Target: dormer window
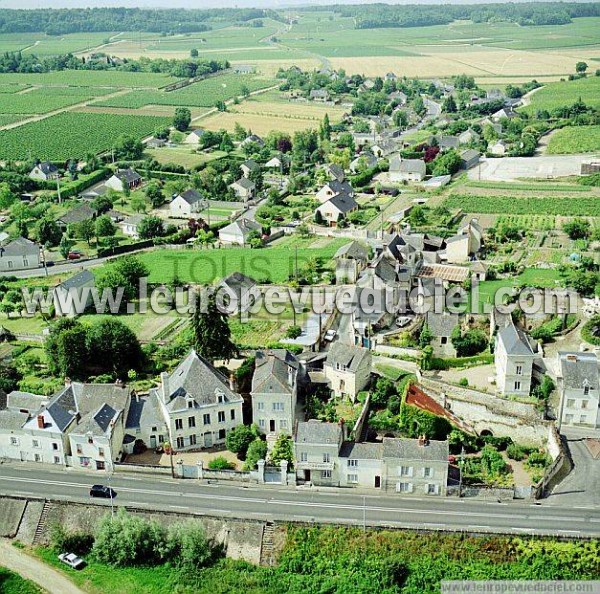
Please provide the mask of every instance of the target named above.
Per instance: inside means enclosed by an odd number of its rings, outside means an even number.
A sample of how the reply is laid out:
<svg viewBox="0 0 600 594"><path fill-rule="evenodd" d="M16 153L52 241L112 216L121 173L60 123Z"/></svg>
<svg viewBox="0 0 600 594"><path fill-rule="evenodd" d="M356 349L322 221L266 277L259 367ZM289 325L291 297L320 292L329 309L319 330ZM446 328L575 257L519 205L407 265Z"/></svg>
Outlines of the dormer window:
<svg viewBox="0 0 600 594"><path fill-rule="evenodd" d="M188 409L192 409L194 406L194 402L193 400L189 400L188 403Z"/></svg>
<svg viewBox="0 0 600 594"><path fill-rule="evenodd" d="M225 401L225 396L223 392L217 389L216 391L215 389L216 400L217 398L217 403L224 403Z"/></svg>

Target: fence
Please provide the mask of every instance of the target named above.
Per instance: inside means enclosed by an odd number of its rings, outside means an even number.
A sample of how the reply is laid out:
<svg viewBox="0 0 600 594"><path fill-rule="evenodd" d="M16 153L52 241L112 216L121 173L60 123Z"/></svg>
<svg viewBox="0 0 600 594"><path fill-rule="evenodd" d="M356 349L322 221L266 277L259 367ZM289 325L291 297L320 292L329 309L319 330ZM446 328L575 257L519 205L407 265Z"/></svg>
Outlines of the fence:
<svg viewBox="0 0 600 594"><path fill-rule="evenodd" d="M147 248L154 246L154 241L151 239L125 245L120 245L113 248L104 249L98 251L98 258L122 254Z"/></svg>

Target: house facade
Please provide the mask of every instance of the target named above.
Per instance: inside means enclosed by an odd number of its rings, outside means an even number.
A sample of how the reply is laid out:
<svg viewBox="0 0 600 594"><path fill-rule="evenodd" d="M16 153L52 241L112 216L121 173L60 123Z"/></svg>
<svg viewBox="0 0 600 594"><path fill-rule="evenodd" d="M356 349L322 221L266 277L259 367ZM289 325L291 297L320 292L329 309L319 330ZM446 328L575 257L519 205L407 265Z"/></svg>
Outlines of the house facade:
<svg viewBox="0 0 600 594"><path fill-rule="evenodd" d="M324 367L324 373L336 398L348 398L354 401L359 392L367 387L370 381L371 367L371 354L368 350L361 347L344 344L340 342L334 342L329 350Z"/></svg>
<svg viewBox="0 0 600 594"><path fill-rule="evenodd" d="M0 248L0 272L7 272L15 270L38 268L40 265L40 247L35 243L23 237L19 237Z"/></svg>
<svg viewBox="0 0 600 594"><path fill-rule="evenodd" d="M142 177L134 170L130 168L126 169L118 170L103 184L107 187L118 192L124 192L126 188L133 190L139 187L142 183Z"/></svg>
<svg viewBox="0 0 600 594"><path fill-rule="evenodd" d="M418 182L422 181L425 177L426 173L426 165L423 160L415 159L402 159L400 155L396 155L390 159L389 174L390 181L395 182L415 181Z"/></svg>
<svg viewBox="0 0 600 594"><path fill-rule="evenodd" d="M250 235L253 233L257 233L262 234L262 226L257 222L250 219L240 218L218 231L219 239L222 243L234 245L245 245L249 240Z"/></svg>
<svg viewBox="0 0 600 594"><path fill-rule="evenodd" d="M529 340L525 333L516 327L511 321L497 333L494 355L496 372L496 383L498 391L503 394L528 397L530 393L533 370L533 364L536 357Z"/></svg>
<svg viewBox="0 0 600 594"><path fill-rule="evenodd" d="M58 317L68 317L72 318L84 310L92 304L93 298L90 289L95 286L95 276L88 270L83 270L72 277L54 287L54 303L55 315Z"/></svg>
<svg viewBox="0 0 600 594"><path fill-rule="evenodd" d="M298 423L294 440L295 448L295 466L298 479L315 485L330 486L337 486L339 482L340 465L339 460L339 453L344 437L345 428L341 423L326 423L315 419Z"/></svg>
<svg viewBox="0 0 600 594"><path fill-rule="evenodd" d="M204 206L205 200L196 190L190 189L182 193L175 196L169 206L170 215L175 218L189 217L200 212Z"/></svg>
<svg viewBox="0 0 600 594"><path fill-rule="evenodd" d="M55 180L61 177L58 168L53 164L49 162L40 162L32 169L29 175L30 179L41 181L46 181Z"/></svg>

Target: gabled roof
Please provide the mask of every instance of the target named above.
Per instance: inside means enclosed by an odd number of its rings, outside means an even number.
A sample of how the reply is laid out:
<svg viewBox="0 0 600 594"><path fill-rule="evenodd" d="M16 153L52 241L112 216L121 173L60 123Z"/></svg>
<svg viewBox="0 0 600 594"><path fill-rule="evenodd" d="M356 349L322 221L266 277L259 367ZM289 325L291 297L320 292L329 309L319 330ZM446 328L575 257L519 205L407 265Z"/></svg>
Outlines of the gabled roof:
<svg viewBox="0 0 600 594"><path fill-rule="evenodd" d="M16 256L39 255L40 248L37 244L23 237L19 237L5 245L2 252L0 252L0 256Z"/></svg>
<svg viewBox="0 0 600 594"><path fill-rule="evenodd" d="M131 168L119 170L115 171L115 176L122 181L127 183L131 183L136 182L142 179L140 175L136 171Z"/></svg>
<svg viewBox="0 0 600 594"><path fill-rule="evenodd" d="M460 154L461 159L465 161L468 161L475 158L479 158L480 154L478 150L472 149L467 149L463 151Z"/></svg>
<svg viewBox="0 0 600 594"><path fill-rule="evenodd" d="M345 178L345 174L343 168L337 164L333 163L325 166L325 169L328 174L338 181L342 182Z"/></svg>
<svg viewBox="0 0 600 594"><path fill-rule="evenodd" d="M345 258L353 259L363 261L367 261L369 252L367 248L363 245L357 241L353 241L344 245L338 249L334 256L334 259Z"/></svg>
<svg viewBox="0 0 600 594"><path fill-rule="evenodd" d="M45 161L46 162L41 162L36 166L46 175L52 174L58 172L58 168L52 163Z"/></svg>
<svg viewBox="0 0 600 594"><path fill-rule="evenodd" d="M199 138L200 138L204 135L206 131L204 129L198 128L199 129L195 129L190 132L190 135L193 135Z"/></svg>
<svg viewBox="0 0 600 594"><path fill-rule="evenodd" d="M262 232L262 226L258 222L248 219L240 218L220 230L219 234L223 233L224 234L236 233L245 236L254 231Z"/></svg>
<svg viewBox="0 0 600 594"><path fill-rule="evenodd" d="M73 432L77 434L89 434L101 436L111 432L112 425L116 420L122 411L118 411L108 404L104 402L96 412L92 411L82 418Z"/></svg>
<svg viewBox="0 0 600 594"><path fill-rule="evenodd" d="M427 445L420 445L419 439L399 438L383 438L383 458L394 458L404 460L435 461L444 462L448 463L449 445L448 441L426 441Z"/></svg>
<svg viewBox="0 0 600 594"><path fill-rule="evenodd" d="M449 337L454 329L459 323L459 315L454 313L445 312L441 314L429 311L426 317L426 323L433 336L438 337Z"/></svg>
<svg viewBox="0 0 600 594"><path fill-rule="evenodd" d="M91 219L96 216L96 211L87 203L83 203L83 204L76 206L68 211L63 215L57 219L65 224L79 223L85 220Z"/></svg>
<svg viewBox="0 0 600 594"><path fill-rule="evenodd" d="M264 146L264 140L259 136L255 134L251 134L243 141L242 141L241 145L243 146L250 143L255 143L261 146Z"/></svg>
<svg viewBox="0 0 600 594"><path fill-rule="evenodd" d="M339 457L344 458L362 460L382 460L383 454L383 443L374 443L364 442L360 443L350 442L344 442L340 450Z"/></svg>
<svg viewBox="0 0 600 594"><path fill-rule="evenodd" d="M179 195L187 204L192 205L196 203L201 200L202 200L202 196L194 189L189 189Z"/></svg>
<svg viewBox="0 0 600 594"><path fill-rule="evenodd" d="M260 169L260 165L255 161L251 159L248 159L241 164L240 167L245 167L247 168L251 171L255 171Z"/></svg>
<svg viewBox="0 0 600 594"><path fill-rule="evenodd" d="M424 161L419 159L402 159L400 155L394 155L390 160L389 170L394 172L409 173L417 173L425 175L426 171L426 165Z"/></svg>
<svg viewBox="0 0 600 594"><path fill-rule="evenodd" d="M240 402L242 397L231 390L226 378L212 364L192 350L188 356L184 359L168 378L168 400L166 407L171 412L188 408L186 398L190 398L198 405L214 404L218 403L218 396L223 396L225 402Z"/></svg>
<svg viewBox="0 0 600 594"><path fill-rule="evenodd" d="M250 277L242 273L238 272L233 272L221 281L220 286L225 286L230 289L239 294L243 290L248 290L252 288L257 285L256 281Z"/></svg>
<svg viewBox="0 0 600 594"><path fill-rule="evenodd" d="M345 193L341 193L334 196L329 200L319 207L320 208L327 204L331 204L338 210L342 213L350 212L359 207L353 197Z"/></svg>
<svg viewBox="0 0 600 594"><path fill-rule="evenodd" d="M293 391L295 380L299 364L295 356L285 349L274 349L267 351L257 351L255 361L255 369L252 381L252 393L269 394L291 394Z"/></svg>
<svg viewBox="0 0 600 594"><path fill-rule="evenodd" d="M233 183L232 186L239 186L246 190L254 190L256 186L254 182L244 176Z"/></svg>
<svg viewBox="0 0 600 594"><path fill-rule="evenodd" d="M591 352L559 352L558 355L560 363L561 375L566 389L582 389L587 386L591 389L598 390L599 383L598 360L596 354Z"/></svg>
<svg viewBox="0 0 600 594"><path fill-rule="evenodd" d="M94 282L94 276L91 271L87 270L83 270L70 278L60 283L57 287L67 290L75 288L79 288L86 285L91 281Z"/></svg>
<svg viewBox="0 0 600 594"><path fill-rule="evenodd" d="M295 442L299 444L330 445L335 445L339 444L342 436L342 428L340 424L324 422L312 419L306 422L302 422L298 423Z"/></svg>
<svg viewBox="0 0 600 594"><path fill-rule="evenodd" d="M346 180L338 181L340 180L336 178L326 183L322 188L329 188L333 194L342 194L340 193L352 194L354 191L350 183Z"/></svg>
<svg viewBox="0 0 600 594"><path fill-rule="evenodd" d="M507 354L512 355L533 356L534 354L528 339L524 332L519 329L512 323L511 323L498 332L498 341L502 343Z"/></svg>
<svg viewBox="0 0 600 594"><path fill-rule="evenodd" d="M340 342L334 342L331 346L327 356L327 364L331 366L339 365L353 372L357 371L363 363L370 355L369 351L361 347L344 344Z"/></svg>

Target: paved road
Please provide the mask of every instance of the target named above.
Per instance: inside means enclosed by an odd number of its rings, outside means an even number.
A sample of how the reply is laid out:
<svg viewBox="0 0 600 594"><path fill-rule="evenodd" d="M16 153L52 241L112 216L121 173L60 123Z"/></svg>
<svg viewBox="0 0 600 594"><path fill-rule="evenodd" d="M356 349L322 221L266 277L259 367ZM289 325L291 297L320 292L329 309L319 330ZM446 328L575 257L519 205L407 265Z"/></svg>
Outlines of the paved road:
<svg viewBox="0 0 600 594"><path fill-rule="evenodd" d="M45 592L49 592L52 594L85 594L80 589L58 571L41 562L20 550L15 548L9 541L2 539L0 542L0 565L9 569L17 573L23 577L36 583L43 588Z"/></svg>
<svg viewBox="0 0 600 594"><path fill-rule="evenodd" d="M332 490L320 492L307 489L202 484L192 479L178 481L165 477L115 474L110 482L118 493L115 503L144 509L156 509L259 520L313 522L400 528L443 529L482 533L489 532L520 534L549 534L574 537L587 536L600 536L600 508L537 505L527 502L516 503L478 502L469 500L402 497L393 495L375 496L369 491ZM88 489L92 483L103 482L104 475L72 471L53 471L41 466L17 463L0 465L0 494L41 497L70 501L89 502ZM110 502L94 500L94 504L110 506Z"/></svg>

